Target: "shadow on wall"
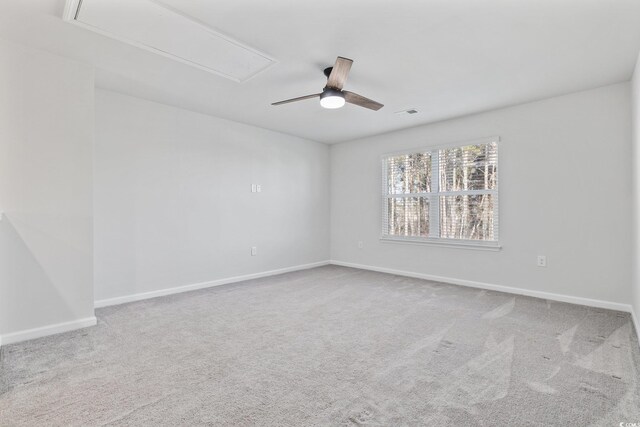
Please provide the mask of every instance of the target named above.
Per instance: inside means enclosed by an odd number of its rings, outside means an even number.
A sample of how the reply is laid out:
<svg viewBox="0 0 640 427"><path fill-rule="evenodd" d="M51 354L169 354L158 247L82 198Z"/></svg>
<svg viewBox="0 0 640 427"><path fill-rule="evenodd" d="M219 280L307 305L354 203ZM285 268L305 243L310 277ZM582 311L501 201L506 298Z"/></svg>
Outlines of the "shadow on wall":
<svg viewBox="0 0 640 427"><path fill-rule="evenodd" d="M73 311L60 294L53 280L24 241L9 218L4 214L0 222L0 334L6 334L43 326L60 321L60 319L72 319L74 315Z"/></svg>

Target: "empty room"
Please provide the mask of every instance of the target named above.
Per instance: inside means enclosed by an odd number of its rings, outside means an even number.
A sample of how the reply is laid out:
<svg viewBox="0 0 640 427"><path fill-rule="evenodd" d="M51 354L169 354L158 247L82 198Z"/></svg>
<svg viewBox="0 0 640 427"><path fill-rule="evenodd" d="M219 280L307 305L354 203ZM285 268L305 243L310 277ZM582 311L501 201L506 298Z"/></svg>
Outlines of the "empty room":
<svg viewBox="0 0 640 427"><path fill-rule="evenodd" d="M640 0L213 0L3 0L0 4L0 426L640 426Z"/></svg>

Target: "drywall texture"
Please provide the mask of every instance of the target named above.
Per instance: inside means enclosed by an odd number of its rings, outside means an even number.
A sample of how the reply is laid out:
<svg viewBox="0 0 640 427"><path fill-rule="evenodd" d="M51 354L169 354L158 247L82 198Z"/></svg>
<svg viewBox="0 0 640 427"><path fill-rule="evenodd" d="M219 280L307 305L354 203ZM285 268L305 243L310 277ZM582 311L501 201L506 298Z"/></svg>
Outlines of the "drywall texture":
<svg viewBox="0 0 640 427"><path fill-rule="evenodd" d="M629 284L631 280L631 178L630 92L628 82L601 88L340 144L331 147L331 223L332 229L331 256L334 260L525 289L628 304L631 296ZM500 241L503 248L498 252L381 242L381 175L380 156L386 153L418 147L469 140L494 135L502 137L499 147ZM547 268L536 267L536 255L547 255ZM358 248L357 241L364 242L363 249Z"/></svg>
<svg viewBox="0 0 640 427"><path fill-rule="evenodd" d="M47 53L0 41L0 171L0 208L5 214L0 224L0 334L5 335L93 316L92 225L92 162L94 107L93 70L81 64Z"/></svg>
<svg viewBox="0 0 640 427"><path fill-rule="evenodd" d="M329 251L329 151L326 145L99 89L96 94L95 201L95 271L96 299L101 300L327 260ZM252 184L261 184L261 193L251 193ZM257 256L251 256L251 246L257 246Z"/></svg>
<svg viewBox="0 0 640 427"><path fill-rule="evenodd" d="M633 237L633 257L632 264L633 268L632 293L632 301L636 322L636 328L640 327L640 285L640 180L640 57L639 55L631 83L632 109L632 137L633 155L632 160L633 180L633 228L634 232Z"/></svg>

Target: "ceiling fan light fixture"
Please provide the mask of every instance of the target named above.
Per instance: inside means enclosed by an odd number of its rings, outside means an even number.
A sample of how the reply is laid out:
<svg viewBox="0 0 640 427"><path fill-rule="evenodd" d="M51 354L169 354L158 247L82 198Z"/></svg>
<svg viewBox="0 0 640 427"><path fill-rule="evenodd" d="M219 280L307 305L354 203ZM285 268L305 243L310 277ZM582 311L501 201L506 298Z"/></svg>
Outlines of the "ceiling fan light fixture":
<svg viewBox="0 0 640 427"><path fill-rule="evenodd" d="M323 92L320 96L320 103L323 108L330 109L335 109L343 107L345 104L345 98L342 92L338 90L327 88Z"/></svg>

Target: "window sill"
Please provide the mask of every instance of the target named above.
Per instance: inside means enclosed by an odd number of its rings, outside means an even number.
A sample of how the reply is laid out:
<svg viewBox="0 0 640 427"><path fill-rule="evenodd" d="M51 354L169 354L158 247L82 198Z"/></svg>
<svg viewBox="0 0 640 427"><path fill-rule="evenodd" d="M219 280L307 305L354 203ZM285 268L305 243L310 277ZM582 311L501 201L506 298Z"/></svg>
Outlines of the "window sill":
<svg viewBox="0 0 640 427"><path fill-rule="evenodd" d="M379 240L383 243L393 243L417 245L425 245L465 249L488 251L500 251L502 248L498 242L484 242L464 241L460 240L456 241L448 241L432 239L416 238L404 238L381 236Z"/></svg>

